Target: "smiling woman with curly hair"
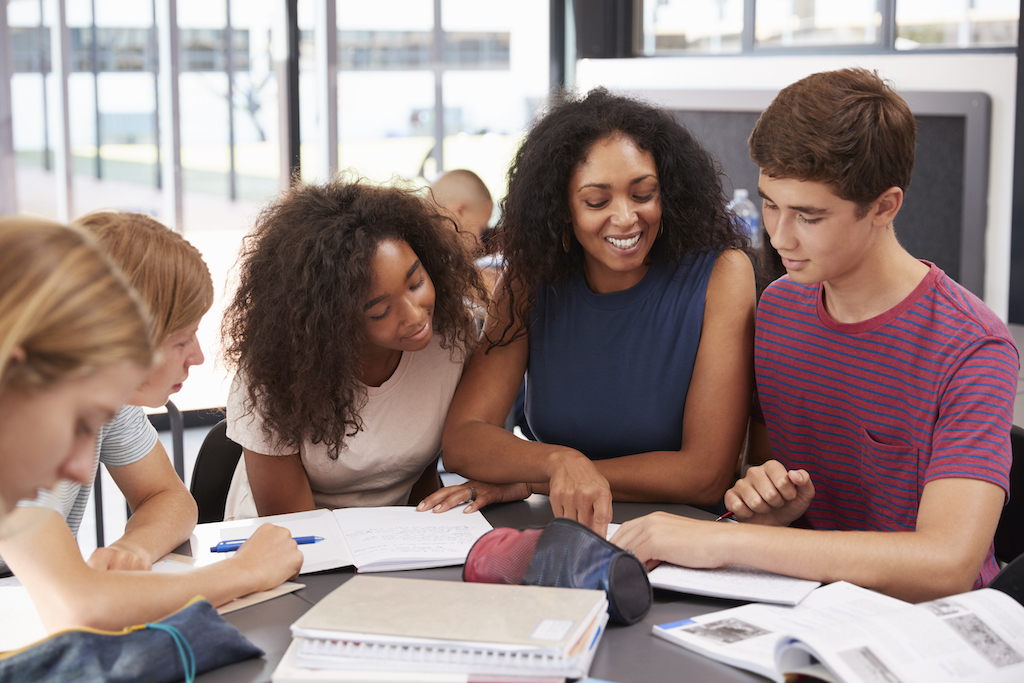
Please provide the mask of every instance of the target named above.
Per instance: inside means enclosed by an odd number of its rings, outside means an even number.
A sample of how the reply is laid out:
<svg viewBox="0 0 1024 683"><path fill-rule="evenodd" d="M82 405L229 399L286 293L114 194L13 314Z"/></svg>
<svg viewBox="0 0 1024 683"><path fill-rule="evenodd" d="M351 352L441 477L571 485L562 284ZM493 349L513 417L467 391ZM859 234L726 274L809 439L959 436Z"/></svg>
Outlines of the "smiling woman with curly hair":
<svg viewBox="0 0 1024 683"><path fill-rule="evenodd" d="M472 479L497 485L471 483L476 499L469 509L538 492L549 494L554 514L578 519L602 534L611 517L611 500L718 504L732 479L745 432L753 382L752 353L755 283L743 236L728 211L717 164L689 132L666 112L644 103L599 89L557 105L529 131L509 170L509 187L497 236L507 264L485 327L488 350L473 357L451 406L444 437L446 467ZM526 418L538 442L520 440L500 428L526 372ZM424 504L445 507L460 501L457 491L433 494Z"/></svg>
<svg viewBox="0 0 1024 683"><path fill-rule="evenodd" d="M385 505L415 503L438 486L436 466L445 415L476 331L464 299L479 294L479 279L449 222L411 191L336 180L324 184L295 186L262 212L243 248L239 286L225 316L226 357L238 370L228 402L228 435L245 449L228 495L228 518L283 513L322 507Z"/></svg>

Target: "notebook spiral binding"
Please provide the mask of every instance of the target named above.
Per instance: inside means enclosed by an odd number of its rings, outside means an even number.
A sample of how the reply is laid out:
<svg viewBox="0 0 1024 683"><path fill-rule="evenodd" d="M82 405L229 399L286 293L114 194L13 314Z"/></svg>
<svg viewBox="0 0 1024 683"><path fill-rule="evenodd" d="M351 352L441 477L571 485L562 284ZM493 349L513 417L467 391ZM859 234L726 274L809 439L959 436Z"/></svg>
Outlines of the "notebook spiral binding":
<svg viewBox="0 0 1024 683"><path fill-rule="evenodd" d="M527 652L512 652L460 647L417 646L318 639L300 639L296 663L300 666L311 666L322 665L329 661L337 668L338 664L355 665L361 662L371 667L387 661L389 669L399 665L434 665L439 667L452 666L453 670L464 671L468 669L483 671L493 669L508 670L530 670L546 672L564 667L567 663L562 659L552 655Z"/></svg>

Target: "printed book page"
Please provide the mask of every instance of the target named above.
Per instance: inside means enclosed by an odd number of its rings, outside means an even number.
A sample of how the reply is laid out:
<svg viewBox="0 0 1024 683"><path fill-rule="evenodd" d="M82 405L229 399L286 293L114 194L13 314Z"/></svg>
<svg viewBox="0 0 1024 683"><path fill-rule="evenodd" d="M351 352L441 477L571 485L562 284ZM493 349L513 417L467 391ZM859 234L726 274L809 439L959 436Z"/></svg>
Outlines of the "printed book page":
<svg viewBox="0 0 1024 683"><path fill-rule="evenodd" d="M816 581L805 580L737 565L733 565L712 569L691 569L663 563L649 573L649 579L653 587L706 596L789 605L796 605L821 584Z"/></svg>
<svg viewBox="0 0 1024 683"><path fill-rule="evenodd" d="M842 581L815 590L800 603L794 607L756 603L697 616L691 619L654 626L654 634L719 661L755 672L781 683L784 677L776 667L776 651L780 640L835 626L842 628L861 618L890 612L906 607L906 603Z"/></svg>
<svg viewBox="0 0 1024 683"><path fill-rule="evenodd" d="M873 615L845 625L803 634L797 647L788 650L780 644L780 669L788 671L792 663L807 659L804 652L813 651L841 680L856 683L882 681L889 683L989 683L1024 681L1024 608L1008 595L992 589L984 589L904 608L882 615Z"/></svg>

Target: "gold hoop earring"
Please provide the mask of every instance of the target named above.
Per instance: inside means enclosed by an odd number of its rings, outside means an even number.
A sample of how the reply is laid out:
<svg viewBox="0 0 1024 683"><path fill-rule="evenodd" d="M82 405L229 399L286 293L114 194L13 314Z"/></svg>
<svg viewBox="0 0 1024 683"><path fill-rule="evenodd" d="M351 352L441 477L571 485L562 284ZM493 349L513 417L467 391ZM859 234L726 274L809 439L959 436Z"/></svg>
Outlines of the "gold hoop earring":
<svg viewBox="0 0 1024 683"><path fill-rule="evenodd" d="M563 249L565 253L570 253L571 241L570 229L567 226L563 231L561 242Z"/></svg>

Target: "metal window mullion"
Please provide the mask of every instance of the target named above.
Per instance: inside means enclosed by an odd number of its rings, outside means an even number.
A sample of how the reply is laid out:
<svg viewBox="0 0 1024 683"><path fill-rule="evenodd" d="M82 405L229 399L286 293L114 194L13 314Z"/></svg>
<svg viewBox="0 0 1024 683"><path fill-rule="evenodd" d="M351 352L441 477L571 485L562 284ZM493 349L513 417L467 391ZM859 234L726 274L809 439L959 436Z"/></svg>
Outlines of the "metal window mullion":
<svg viewBox="0 0 1024 683"><path fill-rule="evenodd" d="M177 0L156 0L157 13L154 18L158 34L158 90L159 94L158 113L160 133L160 154L162 166L163 204L162 219L165 224L180 232L183 228L183 190L180 146L179 91L178 82L180 63L180 43L177 19Z"/></svg>
<svg viewBox="0 0 1024 683"><path fill-rule="evenodd" d="M50 154L51 149L49 127L49 109L46 85L47 61L43 44L45 27L44 22L44 0L38 0L39 18L39 29L40 67L42 103L43 133L43 167L48 173L51 169Z"/></svg>
<svg viewBox="0 0 1024 683"><path fill-rule="evenodd" d="M59 118L55 143L55 180L57 199L57 220L67 223L70 219L73 205L73 171L70 147L70 127L68 77L70 70L70 37L66 22L66 0L51 0L53 22L51 26L51 77L54 81L57 98L56 107Z"/></svg>
<svg viewBox="0 0 1024 683"><path fill-rule="evenodd" d="M13 70L13 54L7 17L7 4L0 5L0 215L13 214L17 212L16 171L15 149L13 143L13 108L11 102L11 81Z"/></svg>
<svg viewBox="0 0 1024 683"><path fill-rule="evenodd" d="M224 33L225 39L225 52L226 64L225 68L227 83L228 131L229 171L229 196L232 201L237 200L237 183L235 145L234 92L233 83L235 72L233 38L233 29L231 11L231 0L226 0L226 20Z"/></svg>
<svg viewBox="0 0 1024 683"><path fill-rule="evenodd" d="M436 175L440 175L444 169L444 102L443 98L444 52L444 32L442 24L441 5L441 0L434 0L434 21L432 47L432 66L435 87L434 124Z"/></svg>
<svg viewBox="0 0 1024 683"><path fill-rule="evenodd" d="M102 179L102 164L100 151L101 143L101 129L98 80L99 70L99 57L98 34L96 19L96 0L91 0L91 62L93 78L95 135L95 175L96 179Z"/></svg>
<svg viewBox="0 0 1024 683"><path fill-rule="evenodd" d="M743 17L743 24L741 34L741 53L749 53L754 51L756 47L755 27L756 17L756 0L744 0Z"/></svg>
<svg viewBox="0 0 1024 683"><path fill-rule="evenodd" d="M566 83L566 0L549 0L549 93L553 95L564 91Z"/></svg>
<svg viewBox="0 0 1024 683"><path fill-rule="evenodd" d="M881 15L881 24L879 28L880 32L878 45L881 49L890 51L895 50L895 41L897 36L896 19L896 0L878 0L877 8Z"/></svg>
<svg viewBox="0 0 1024 683"><path fill-rule="evenodd" d="M152 49L146 52L149 61L147 66L153 75L154 99L153 125L155 153L156 157L155 164L155 185L156 189L162 189L162 165L160 151L161 138L159 114L160 104L159 69L159 56L154 57ZM158 45L159 41L157 29L157 9L156 0L151 0L153 23L151 30L152 45Z"/></svg>
<svg viewBox="0 0 1024 683"><path fill-rule="evenodd" d="M314 44L315 44L318 122L320 134L317 175L321 180L331 179L338 171L338 36L336 0L317 0Z"/></svg>
<svg viewBox="0 0 1024 683"><path fill-rule="evenodd" d="M293 182L299 182L301 170L301 136L299 114L299 81L300 33L298 23L297 0L286 0L283 4L284 14L279 24L284 31L282 42L286 47L282 54L276 50L274 62L278 80L279 104L279 125L281 169L281 188L289 186Z"/></svg>

